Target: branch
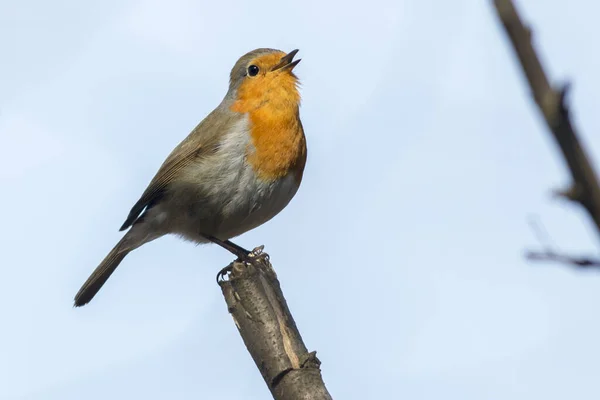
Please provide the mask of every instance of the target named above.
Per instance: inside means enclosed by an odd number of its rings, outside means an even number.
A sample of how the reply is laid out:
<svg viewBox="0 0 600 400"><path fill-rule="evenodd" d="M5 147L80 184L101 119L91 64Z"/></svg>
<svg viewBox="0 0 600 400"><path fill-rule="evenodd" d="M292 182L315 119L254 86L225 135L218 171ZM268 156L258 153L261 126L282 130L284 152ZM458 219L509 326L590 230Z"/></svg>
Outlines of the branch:
<svg viewBox="0 0 600 400"><path fill-rule="evenodd" d="M585 208L595 223L600 235L600 189L597 176L586 153L579 141L569 117L569 111L565 103L565 99L569 86L565 85L558 89L552 88L531 42L531 31L523 25L512 0L494 0L497 13L514 48L530 86L535 101L543 115L548 126L559 147L570 170L573 181L569 189L556 191L558 195L580 204Z"/></svg>
<svg viewBox="0 0 600 400"><path fill-rule="evenodd" d="M262 248L257 248L251 253L255 256L252 263L234 262L225 268L228 280L218 280L230 313L249 352L254 360L275 400L332 400L321 377L320 364L315 352L309 352L304 344L282 293L278 279L269 261L268 255L262 252Z"/></svg>
<svg viewBox="0 0 600 400"><path fill-rule="evenodd" d="M530 260L535 261L551 261L571 265L579 269L600 268L600 260L589 258L581 257L577 257L559 254L553 251L547 251L539 252L530 251L526 252L525 257Z"/></svg>

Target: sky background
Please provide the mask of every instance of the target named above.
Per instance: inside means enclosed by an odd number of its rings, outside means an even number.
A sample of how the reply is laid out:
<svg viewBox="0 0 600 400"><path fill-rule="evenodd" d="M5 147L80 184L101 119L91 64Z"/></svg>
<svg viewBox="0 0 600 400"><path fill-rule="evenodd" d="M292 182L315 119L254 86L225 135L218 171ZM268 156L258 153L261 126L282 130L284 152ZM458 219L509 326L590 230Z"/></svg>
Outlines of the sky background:
<svg viewBox="0 0 600 400"><path fill-rule="evenodd" d="M561 251L578 255L598 255L598 239L581 209L549 197L550 190L566 186L569 175L531 99L489 1L373 0L366 2L327 1L150 1L0 0L0 208L4 211L0 236L0 398L25 400L176 399L267 399L269 394L232 321L213 276L233 258L217 246L198 247L169 236L131 253L92 303L81 309L71 308L75 292L120 237L119 226L170 150L221 101L227 88L229 71L239 56L259 46L299 50L303 102L301 114L310 150L303 185L292 203L272 221L236 240L247 248L265 244L308 349L318 351L326 384L335 399L599 399L600 273L578 271L556 264L528 264L522 252L541 247L527 220L535 215ZM573 79L572 116L591 155L600 156L600 114L597 109L600 80L598 5L584 0L519 1L520 10L535 27L535 42L554 80Z"/></svg>

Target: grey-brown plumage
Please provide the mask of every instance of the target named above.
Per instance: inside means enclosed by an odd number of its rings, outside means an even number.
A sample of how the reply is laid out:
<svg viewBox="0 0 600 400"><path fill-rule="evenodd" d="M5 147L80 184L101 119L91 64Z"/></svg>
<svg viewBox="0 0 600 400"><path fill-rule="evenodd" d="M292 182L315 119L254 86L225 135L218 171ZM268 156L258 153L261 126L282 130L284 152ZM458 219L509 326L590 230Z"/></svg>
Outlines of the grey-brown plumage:
<svg viewBox="0 0 600 400"><path fill-rule="evenodd" d="M280 95L294 91L298 98L295 77L283 78L283 74L290 74L297 61L291 63L295 51L284 57L286 53L271 49L257 49L241 57L231 71L229 89L223 100L168 156L140 198L132 208L120 230L130 229L94 271L75 296L74 306L86 305L97 293L128 253L145 244L167 234L176 234L188 240L198 243L224 241L239 235L264 223L281 211L289 202L299 187L301 176L297 171L291 171L284 176L271 179L259 176L254 166L249 163L248 156L256 151L251 136L252 126L248 112L232 112L232 106L237 100L238 89L249 79L246 72L250 63L257 63L264 67L263 75L253 79L263 79L270 85L277 85L277 91L265 90L261 107L279 101L268 97L273 91ZM298 131L290 133L296 135L302 150L298 155L305 160L305 145L301 122L297 121ZM298 118L298 104L294 104L288 115ZM265 60L276 60L272 66L259 64ZM282 63L290 63L291 67L281 68ZM303 162L294 164L305 168ZM280 106L276 105L280 114Z"/></svg>
<svg viewBox="0 0 600 400"><path fill-rule="evenodd" d="M82 286L75 297L75 306L81 306L86 304L91 300L104 284L129 252L130 251L121 247L122 239L111 251L94 271Z"/></svg>
<svg viewBox="0 0 600 400"><path fill-rule="evenodd" d="M165 196L173 197L174 192L169 190L169 186L180 175L183 170L201 156L214 151L219 132L228 129L235 119L231 116L223 118L219 116L221 105L208 116L170 153L140 198L132 208L121 228L120 231L131 228L100 264L84 284L76 295L73 304L78 307L87 304L95 295L129 252L149 241L168 233L167 226L151 228L154 224L150 221L145 221L150 210ZM153 238L148 237L146 232L154 231ZM147 227L151 229L142 229Z"/></svg>

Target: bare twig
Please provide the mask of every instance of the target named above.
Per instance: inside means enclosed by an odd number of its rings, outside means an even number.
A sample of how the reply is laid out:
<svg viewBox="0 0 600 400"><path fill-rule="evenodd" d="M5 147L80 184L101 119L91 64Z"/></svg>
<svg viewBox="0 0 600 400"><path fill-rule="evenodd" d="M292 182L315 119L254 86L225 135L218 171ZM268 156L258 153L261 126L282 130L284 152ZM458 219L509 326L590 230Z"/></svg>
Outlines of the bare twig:
<svg viewBox="0 0 600 400"><path fill-rule="evenodd" d="M228 280L220 280L219 282L229 310L248 350L254 360L275 400L332 400L323 382L320 370L320 362L316 356L316 352L309 352L304 344L282 293L279 282L266 253L262 253L262 248L257 248L253 252L256 256L251 264L235 262L228 266Z"/></svg>
<svg viewBox="0 0 600 400"><path fill-rule="evenodd" d="M579 141L569 117L569 112L565 103L565 99L569 86L565 85L558 89L552 88L531 42L531 31L522 22L512 0L493 0L498 15L512 44L529 84L535 101L542 113L549 128L559 147L570 170L573 182L569 188L554 193L582 205L587 211L595 223L600 235L600 189L597 176L585 151Z"/></svg>
<svg viewBox="0 0 600 400"><path fill-rule="evenodd" d="M530 251L526 252L525 256L528 260L537 261L552 261L561 263L571 265L578 268L600 268L600 260L590 258L582 257L577 257L560 254L554 252L550 250L547 250L542 252L538 252Z"/></svg>
<svg viewBox="0 0 600 400"><path fill-rule="evenodd" d="M578 257L561 254L555 250L553 250L553 245L547 232L541 224L531 216L529 222L538 240L544 249L543 251L526 251L525 256L528 260L535 261L552 261L570 265L582 269L594 267L600 268L600 260L584 257Z"/></svg>

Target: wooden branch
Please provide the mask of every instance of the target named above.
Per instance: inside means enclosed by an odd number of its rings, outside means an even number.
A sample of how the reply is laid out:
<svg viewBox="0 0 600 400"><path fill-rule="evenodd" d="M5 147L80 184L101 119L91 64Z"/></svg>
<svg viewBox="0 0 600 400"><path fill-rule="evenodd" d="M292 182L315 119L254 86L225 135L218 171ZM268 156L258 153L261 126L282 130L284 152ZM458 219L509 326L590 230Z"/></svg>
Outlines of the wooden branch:
<svg viewBox="0 0 600 400"><path fill-rule="evenodd" d="M278 279L269 261L268 255L262 252L262 247L252 251L255 256L252 264L234 262L226 267L228 280L218 280L230 313L249 352L261 373L275 400L332 400L321 377L320 364L315 352L309 352L304 344L282 293Z"/></svg>
<svg viewBox="0 0 600 400"><path fill-rule="evenodd" d="M531 31L522 22L512 0L494 0L498 16L503 25L521 64L523 70L528 81L535 101L541 111L550 130L557 143L570 170L573 181L570 188L555 192L559 195L580 204L586 209L595 223L600 235L600 188L597 176L585 151L579 141L569 117L569 111L565 103L565 99L568 89L568 84L558 89L552 88L531 42Z"/></svg>

